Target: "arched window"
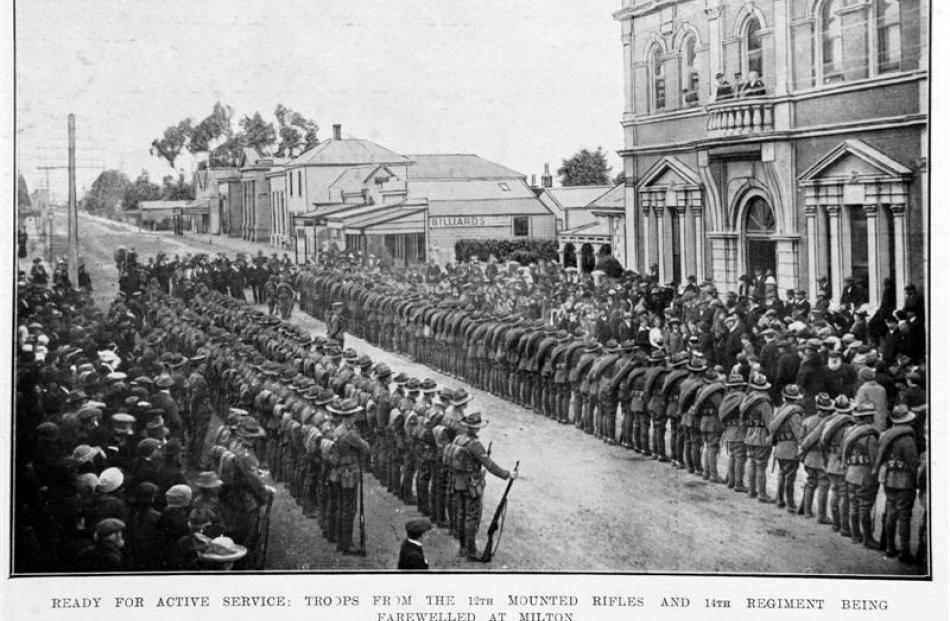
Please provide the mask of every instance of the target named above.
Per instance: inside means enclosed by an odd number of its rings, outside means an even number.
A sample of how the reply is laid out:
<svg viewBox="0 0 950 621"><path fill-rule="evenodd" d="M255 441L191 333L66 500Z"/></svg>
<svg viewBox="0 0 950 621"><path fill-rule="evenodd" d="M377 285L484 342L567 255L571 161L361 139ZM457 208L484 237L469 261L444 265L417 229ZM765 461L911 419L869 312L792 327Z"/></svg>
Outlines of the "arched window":
<svg viewBox="0 0 950 621"><path fill-rule="evenodd" d="M844 68L842 30L842 24L839 12L841 5L841 0L827 0L822 7L821 16L821 56L823 83L828 83L841 81L845 78L843 72Z"/></svg>
<svg viewBox="0 0 950 621"><path fill-rule="evenodd" d="M652 109L655 111L664 109L666 106L666 89L663 64L661 57L662 51L658 45L654 45L650 51L649 60L649 66L652 82Z"/></svg>
<svg viewBox="0 0 950 621"><path fill-rule="evenodd" d="M747 77L753 70L760 78L763 74L763 53L761 29L761 25L759 21L756 17L751 17L747 22L744 40L745 62L745 72Z"/></svg>
<svg viewBox="0 0 950 621"><path fill-rule="evenodd" d="M900 12L900 5L898 0L876 0L876 10L878 57L878 72L882 73L899 70L901 61Z"/></svg>
<svg viewBox="0 0 950 621"><path fill-rule="evenodd" d="M772 210L766 201L760 197L754 197L748 203L746 216L746 231L748 235L755 236L768 236L775 232L775 225L774 216Z"/></svg>
<svg viewBox="0 0 950 621"><path fill-rule="evenodd" d="M699 87L700 75L696 65L696 50L697 40L695 35L691 34L685 38L682 48L682 66L681 71L682 83L684 91L683 104L688 107L699 105Z"/></svg>

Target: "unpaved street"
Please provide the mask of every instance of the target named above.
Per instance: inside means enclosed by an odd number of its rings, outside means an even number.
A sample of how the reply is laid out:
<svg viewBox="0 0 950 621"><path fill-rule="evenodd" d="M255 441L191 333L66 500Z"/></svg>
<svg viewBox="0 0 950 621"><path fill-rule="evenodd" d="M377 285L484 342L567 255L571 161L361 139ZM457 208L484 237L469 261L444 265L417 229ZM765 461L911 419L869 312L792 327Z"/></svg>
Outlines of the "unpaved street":
<svg viewBox="0 0 950 621"><path fill-rule="evenodd" d="M680 572L882 574L912 573L914 569L834 534L830 528L753 500L617 446L609 446L571 427L559 424L466 385L475 396L473 406L491 419L482 436L493 443L493 458L507 468L519 459L521 476L513 485L501 548L491 566L468 563L456 557L457 543L441 530L432 531L426 538L427 555L432 568L483 571L487 569L637 572ZM367 475L366 494L368 557L341 557L321 536L315 521L305 518L286 492L280 491L272 519L269 565L281 569L394 569L405 520L418 515L413 508L402 505ZM210 245L194 237L176 238L168 233L138 233L127 226L81 218L82 249L99 299L106 304L117 289L112 253L119 244L135 247L143 259L163 248L167 253L226 250L232 255L238 243ZM431 377L441 385L460 386L460 381L348 336L346 345L418 378ZM480 543L504 487L503 481L489 477ZM314 334L325 332L323 324L295 309L293 319ZM879 521L883 502L881 498L876 513Z"/></svg>

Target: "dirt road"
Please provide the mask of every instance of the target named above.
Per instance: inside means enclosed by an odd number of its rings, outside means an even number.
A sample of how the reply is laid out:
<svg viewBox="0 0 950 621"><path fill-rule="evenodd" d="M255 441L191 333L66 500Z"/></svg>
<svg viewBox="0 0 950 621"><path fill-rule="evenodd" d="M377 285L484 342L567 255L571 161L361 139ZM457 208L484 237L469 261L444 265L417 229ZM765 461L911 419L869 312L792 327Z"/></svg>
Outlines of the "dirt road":
<svg viewBox="0 0 950 621"><path fill-rule="evenodd" d="M430 564L437 569L484 571L488 569L524 571L698 572L822 574L914 574L918 569L889 560L811 521L756 501L616 446L609 446L568 426L564 426L466 385L475 396L473 405L491 420L481 435L493 442L493 458L507 468L521 460L521 476L513 487L500 551L490 566L470 563L456 557L457 543L441 530L432 531L425 541ZM315 521L306 519L284 490L280 490L272 518L269 565L276 569L394 569L405 520L418 515L413 508L402 505L367 475L366 494L368 557L341 557L321 536ZM176 238L168 233L141 234L125 226L83 219L82 249L100 300L112 299L117 286L111 251L119 244L134 245L142 258L162 249L171 254L222 249L191 238ZM348 336L346 345L418 378L431 377L441 385L460 386L462 382ZM505 483L489 476L480 542ZM296 310L291 319L315 335L326 332L322 323Z"/></svg>

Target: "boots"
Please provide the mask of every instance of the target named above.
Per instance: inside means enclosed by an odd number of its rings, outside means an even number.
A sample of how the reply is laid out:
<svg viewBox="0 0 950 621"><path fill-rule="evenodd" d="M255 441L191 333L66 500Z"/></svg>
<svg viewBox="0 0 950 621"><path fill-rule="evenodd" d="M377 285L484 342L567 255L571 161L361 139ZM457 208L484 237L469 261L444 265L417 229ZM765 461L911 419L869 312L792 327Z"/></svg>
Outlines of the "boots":
<svg viewBox="0 0 950 621"><path fill-rule="evenodd" d="M798 509L798 514L803 515L807 518L813 518L814 514L812 508L815 489L809 487L805 487L802 501Z"/></svg>
<svg viewBox="0 0 950 621"><path fill-rule="evenodd" d="M704 473L704 478L708 478L709 481L713 483L724 483L723 479L721 479L718 473L718 461L719 449L711 448L707 448L706 455L706 470Z"/></svg>
<svg viewBox="0 0 950 621"><path fill-rule="evenodd" d="M784 490L787 509L790 513L796 513L796 507L794 498L795 474L791 473L786 476L785 481L785 486ZM780 496L783 490L779 490Z"/></svg>
<svg viewBox="0 0 950 621"><path fill-rule="evenodd" d="M865 548L872 549L879 549L879 542L874 539L873 534L873 525L871 515L868 513L861 516L860 520L862 533L863 534L862 541Z"/></svg>
<svg viewBox="0 0 950 621"><path fill-rule="evenodd" d="M785 499L785 487L786 473L780 469L777 481L777 490L776 503L778 510L786 507Z"/></svg>
<svg viewBox="0 0 950 621"><path fill-rule="evenodd" d="M756 472L756 467L754 463L750 461L748 471L748 496L751 498L757 498L758 495L756 481L757 481Z"/></svg>
<svg viewBox="0 0 950 621"><path fill-rule="evenodd" d="M828 503L828 486L819 484L817 491L817 524L830 524L833 522L827 517Z"/></svg>
<svg viewBox="0 0 950 621"><path fill-rule="evenodd" d="M748 490L744 485L745 471L746 459L744 455L740 455L735 457L733 473L734 483L734 491L740 493L748 492Z"/></svg>
<svg viewBox="0 0 950 621"><path fill-rule="evenodd" d="M776 500L768 496L766 488L767 477L766 474L766 468L764 464L755 464L756 474L756 482L758 489L758 501L762 503L772 503Z"/></svg>
<svg viewBox="0 0 950 621"><path fill-rule="evenodd" d="M840 528L839 533L844 537L851 537L850 505L846 502L842 502L840 509Z"/></svg>

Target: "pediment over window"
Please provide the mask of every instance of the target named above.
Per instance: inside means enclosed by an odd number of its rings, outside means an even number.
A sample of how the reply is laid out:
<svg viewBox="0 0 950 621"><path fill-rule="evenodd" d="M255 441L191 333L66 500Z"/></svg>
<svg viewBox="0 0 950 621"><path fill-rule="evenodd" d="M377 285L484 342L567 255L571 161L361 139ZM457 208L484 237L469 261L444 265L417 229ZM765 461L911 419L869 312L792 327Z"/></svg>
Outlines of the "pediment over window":
<svg viewBox="0 0 950 621"><path fill-rule="evenodd" d="M655 163L642 178L637 187L641 190L657 189L666 187L673 188L685 186L695 188L701 186L701 181L697 173L673 156L667 156Z"/></svg>
<svg viewBox="0 0 950 621"><path fill-rule="evenodd" d="M912 175L911 170L863 141L852 139L841 143L802 174L799 178L801 185L810 185L835 181L846 183L859 183L885 179L892 180L899 179Z"/></svg>

